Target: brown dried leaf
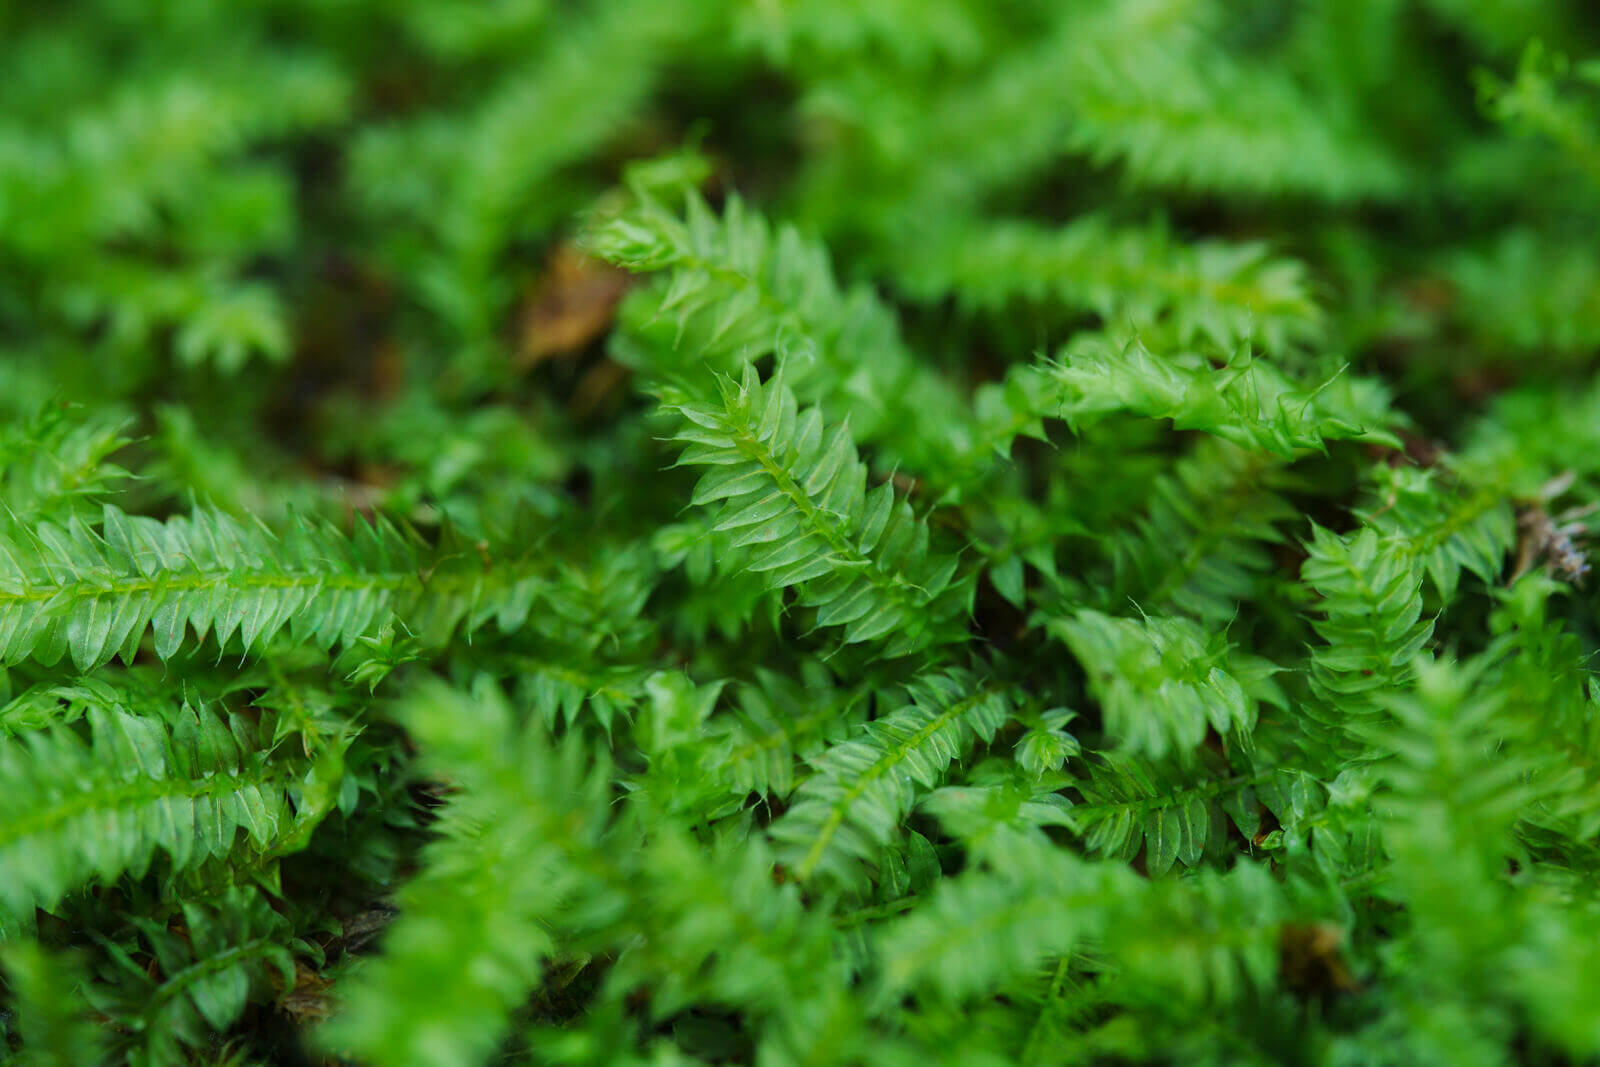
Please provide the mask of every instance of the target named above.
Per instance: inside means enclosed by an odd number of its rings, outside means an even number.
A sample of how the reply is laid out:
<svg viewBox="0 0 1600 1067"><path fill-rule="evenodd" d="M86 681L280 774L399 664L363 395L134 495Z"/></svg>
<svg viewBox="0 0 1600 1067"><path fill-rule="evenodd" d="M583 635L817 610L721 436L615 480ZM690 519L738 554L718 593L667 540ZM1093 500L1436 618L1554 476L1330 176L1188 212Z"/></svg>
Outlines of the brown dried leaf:
<svg viewBox="0 0 1600 1067"><path fill-rule="evenodd" d="M534 286L521 314L517 362L521 367L531 367L547 359L580 351L609 327L629 278L625 272L583 254L570 241L554 248L544 274Z"/></svg>
<svg viewBox="0 0 1600 1067"><path fill-rule="evenodd" d="M333 1003L327 992L332 983L323 977L303 961L297 960L295 966L295 986L283 994L278 1001L281 1010L293 1020L297 1026L307 1026L326 1020L333 1012Z"/></svg>

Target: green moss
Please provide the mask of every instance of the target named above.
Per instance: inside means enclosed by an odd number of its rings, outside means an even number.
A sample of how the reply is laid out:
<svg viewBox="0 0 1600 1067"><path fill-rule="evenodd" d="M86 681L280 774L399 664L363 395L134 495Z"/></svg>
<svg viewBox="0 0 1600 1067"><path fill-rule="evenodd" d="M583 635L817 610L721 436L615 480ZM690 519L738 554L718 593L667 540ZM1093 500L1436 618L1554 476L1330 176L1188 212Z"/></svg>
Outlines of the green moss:
<svg viewBox="0 0 1600 1067"><path fill-rule="evenodd" d="M0 954L0 1060L32 1064L618 1064L1574 1063L1600 1060L1600 621L1585 583L1600 471L1600 19L1580 0L1083 0L507 0L181 1L11 5L0 19Z"/></svg>

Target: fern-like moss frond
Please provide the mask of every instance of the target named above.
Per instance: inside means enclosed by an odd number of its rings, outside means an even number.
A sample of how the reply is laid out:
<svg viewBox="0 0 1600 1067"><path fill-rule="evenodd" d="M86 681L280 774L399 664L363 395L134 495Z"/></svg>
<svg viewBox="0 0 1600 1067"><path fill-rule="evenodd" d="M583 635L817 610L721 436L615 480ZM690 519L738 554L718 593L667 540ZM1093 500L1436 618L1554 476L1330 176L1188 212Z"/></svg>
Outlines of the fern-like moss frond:
<svg viewBox="0 0 1600 1067"><path fill-rule="evenodd" d="M1015 835L997 840L984 868L971 869L940 886L922 906L882 930L879 942L882 996L901 995L909 991L956 1003L1015 981L1049 959L1073 956L1092 943L1136 985L1147 989L1151 981L1201 1008L1210 999L1233 999L1244 987L1271 988L1276 976L1278 926L1290 911L1278 883L1260 866L1244 862L1227 875L1206 872L1188 880L1143 882L1124 865L1083 860L1049 847L1040 836ZM1126 923L1127 915L1148 913L1163 913L1161 924Z"/></svg>
<svg viewBox="0 0 1600 1067"><path fill-rule="evenodd" d="M171 331L175 356L185 365L211 364L231 374L256 355L281 362L289 349L285 312L273 288L241 277L247 260L282 249L294 222L288 174L242 158L241 145L322 127L346 114L351 86L337 66L309 51L245 46L203 71L191 62L163 63L157 77L126 79L93 101L55 98L45 115L29 123L20 108L0 139L0 187L5 231L0 248L25 268L13 276L32 291L55 325L86 334L94 331L124 359L143 359L143 349Z"/></svg>
<svg viewBox="0 0 1600 1067"><path fill-rule="evenodd" d="M754 793L768 799L785 799L793 792L799 771L798 761L813 758L826 744L839 741L857 725L869 702L868 686L840 687L832 683L819 663L807 660L798 681L767 670L758 671L756 683L736 687L733 711L708 722L707 731L716 741L705 753L704 766L742 794Z"/></svg>
<svg viewBox="0 0 1600 1067"><path fill-rule="evenodd" d="M1496 1045L1508 1006L1490 968L1461 975L1448 989L1435 985L1431 977L1463 957L1490 964L1519 939L1518 911L1507 906L1500 874L1506 861L1512 819L1524 792L1525 764L1498 745L1500 694L1474 690L1473 681L1490 664L1482 659L1461 664L1424 659L1415 666L1417 683L1413 691L1385 693L1382 703L1392 719L1377 730L1394 756L1382 765L1385 846L1393 860L1390 873L1397 898L1408 906L1412 921L1405 937L1411 951L1434 964L1409 971L1395 1006L1402 1012L1443 1011L1457 1027L1418 1026L1405 1038L1414 1055L1428 1059L1442 1053L1473 1056Z"/></svg>
<svg viewBox="0 0 1600 1067"><path fill-rule="evenodd" d="M50 954L33 941L15 941L0 948L0 968L15 1002L16 1022L0 1027L0 1041L5 1041L13 1027L19 1032L23 1048L16 1060L20 1067L72 1067L99 1062L104 1058L103 1035L88 1019L79 989L84 977L78 960Z"/></svg>
<svg viewBox="0 0 1600 1067"><path fill-rule="evenodd" d="M961 759L977 741L989 741L1010 716L1014 698L1002 687L983 682L964 670L923 677L908 687L911 702L866 724L858 736L825 748L812 762L812 772L801 784L784 816L771 826L772 837L781 844L780 856L793 877L803 882L819 877L846 887L860 886L864 871L876 868L882 850L894 837L920 793L934 787L954 761Z"/></svg>
<svg viewBox="0 0 1600 1067"><path fill-rule="evenodd" d="M224 1032L236 1022L251 1003L268 1003L274 989L292 989L296 979L291 925L256 887L234 886L209 900L183 903L171 925L143 916L130 917L142 943L136 956L119 947L108 951L110 961L100 983L89 988L94 1010L116 1022L118 1053L134 1063L181 1064L186 1049L204 1044L213 1033Z"/></svg>
<svg viewBox="0 0 1600 1067"><path fill-rule="evenodd" d="M1176 429L1200 429L1242 447L1292 457L1297 453L1323 449L1328 441L1351 439L1398 444L1385 427L1391 422L1386 399L1377 383L1336 376L1311 389L1298 386L1273 365L1245 354L1219 367L1192 351L1157 357L1136 341L1120 346L1100 336L1070 345L1050 371L1065 389L1060 415L1078 423L1119 410L1171 421Z"/></svg>
<svg viewBox="0 0 1600 1067"><path fill-rule="evenodd" d="M1068 954L1099 933L1109 921L1109 904L1116 894L1132 890L1136 877L1122 865L1089 862L1041 847L1033 839L1018 838L1003 842L1006 861L996 873L972 871L942 885L924 905L883 931L879 948L882 985L887 996L918 988L958 1002L1028 971L1050 957Z"/></svg>
<svg viewBox="0 0 1600 1067"><path fill-rule="evenodd" d="M7 426L0 436L0 501L9 515L20 521L58 520L73 512L85 513L100 499L126 484L129 473L108 459L131 443L124 419L74 411L59 405L48 405L28 420Z"/></svg>
<svg viewBox="0 0 1600 1067"><path fill-rule="evenodd" d="M1323 643L1312 652L1309 683L1327 710L1321 713L1335 729L1348 729L1364 715L1373 715L1381 706L1382 694L1404 690L1433 631L1433 620L1422 616L1421 569L1416 560L1369 527L1343 538L1320 526L1315 529L1301 573L1302 581L1321 598L1318 607L1322 617L1312 623Z"/></svg>
<svg viewBox="0 0 1600 1067"><path fill-rule="evenodd" d="M1100 703L1107 732L1119 746L1154 757L1191 752L1202 742L1208 728L1225 737L1246 740L1255 723L1257 699L1233 673L1242 667L1250 671L1252 683L1262 680L1270 670L1258 664L1230 665L1227 645L1221 636L1209 637L1194 623L1180 618L1146 617L1135 621L1084 609L1069 617L1051 620L1047 628L1068 646L1087 672L1090 689Z"/></svg>
<svg viewBox="0 0 1600 1067"><path fill-rule="evenodd" d="M266 853L301 831L301 821L327 813L295 802L307 769L291 760L274 759L250 734L248 724L239 717L224 719L208 709L187 707L172 715L170 725L115 710L89 709L90 740L86 742L63 728L0 741L0 776L13 785L0 799L0 904L15 922L31 922L34 908L53 909L64 895L93 880L144 872L161 851L175 872L244 847Z"/></svg>
<svg viewBox="0 0 1600 1067"><path fill-rule="evenodd" d="M517 729L504 697L485 686L467 694L433 680L406 697L399 715L427 753L430 764L457 781L461 790L443 812L439 840L429 847L427 873L407 886L401 900L403 917L385 937L385 956L361 976L344 1014L322 1034L327 1047L374 1062L445 1066L481 1060L500 1042L511 1011L539 984L544 964L557 948L547 924L563 909L578 905L593 882L585 873L583 858L596 847L608 821L608 778L580 744L554 747L539 728Z"/></svg>
<svg viewBox="0 0 1600 1067"><path fill-rule="evenodd" d="M1536 133L1554 142L1574 166L1600 188L1600 102L1593 98L1600 79L1591 70L1586 79L1590 91L1585 99L1566 84L1569 66L1565 56L1549 53L1537 38L1524 49L1514 80L1508 84L1491 75L1480 75L1480 92L1492 116L1510 126Z"/></svg>
<svg viewBox="0 0 1600 1067"><path fill-rule="evenodd" d="M1271 456L1216 441L1200 444L1178 460L1173 471L1155 480L1145 509L1113 543L1117 581L1104 602L1109 608L1130 600L1155 613L1174 609L1208 624L1224 623L1265 590L1273 564L1273 547L1288 540L1283 528L1297 513L1275 486L1282 478L1278 462Z"/></svg>
<svg viewBox="0 0 1600 1067"><path fill-rule="evenodd" d="M1267 64L1243 65L1196 34L1180 28L1164 41L1160 35L1120 36L1119 43L1092 56L1068 78L1072 145L1098 161L1119 160L1133 179L1152 185L1249 192L1291 188L1303 194L1338 200L1367 197L1388 198L1399 192L1403 171L1383 147L1364 136L1361 127L1345 116L1317 106L1286 73Z"/></svg>
<svg viewBox="0 0 1600 1067"><path fill-rule="evenodd" d="M908 242L896 273L909 292L921 300L936 300L955 293L966 306L1001 311L1013 300L1052 301L1091 311L1109 323L1152 330L1164 326L1180 345L1202 337L1228 349L1253 338L1270 351L1316 337L1322 316L1310 293L1304 267L1297 262L1272 256L1264 246L1207 240L1185 245L1165 225L1117 226L1101 215L1089 214L1055 230L1021 220L967 221L936 231L934 241Z"/></svg>
<svg viewBox="0 0 1600 1067"><path fill-rule="evenodd" d="M1093 854L1131 862L1144 846L1146 869L1153 874L1165 873L1176 861L1191 869L1228 847L1227 827L1231 824L1245 841L1253 843L1261 833L1265 811L1288 833L1293 833L1324 806L1325 791L1310 774L1287 767L1255 766L1244 760L1240 774L1230 768L1206 777L1162 763L1111 752L1088 759L1085 772L1074 776L1073 787L1079 797L1066 814L1067 821Z"/></svg>
<svg viewBox="0 0 1600 1067"><path fill-rule="evenodd" d="M1371 471L1371 503L1365 510L1368 524L1380 537L1395 543L1419 562L1444 601L1454 598L1463 572L1471 573L1486 583L1496 582L1516 541L1516 522L1510 499L1496 485L1476 486L1462 484L1447 470L1381 465Z"/></svg>
<svg viewBox="0 0 1600 1067"><path fill-rule="evenodd" d="M632 299L622 312L634 331L655 341L644 355L653 374L680 377L705 364L722 373L736 373L743 363L787 351L787 381L802 401L821 405L831 419L849 419L859 441L884 443L895 455L923 467L944 443L937 436L952 425L964 430L965 410L956 392L912 357L888 308L865 285L841 286L825 249L790 224L774 228L735 194L717 217L694 190L686 191L683 217L667 209L650 191L639 190L633 207L605 220L588 234L589 245L602 257L632 271L666 272L665 281Z"/></svg>
<svg viewBox="0 0 1600 1067"><path fill-rule="evenodd" d="M899 655L957 635L955 628L971 586L957 577L959 560L929 551L929 529L889 482L868 493L866 467L859 459L846 424L826 427L818 408L801 411L780 370L765 384L748 363L737 386L723 379L720 405L670 397L666 405L683 420L675 439L686 446L679 463L711 467L694 488L693 505L720 504L714 529L734 532L732 547L755 546L743 566L764 576L769 588L800 587L800 605L815 609L817 627L843 627L845 643L880 641L888 655Z"/></svg>
<svg viewBox="0 0 1600 1067"><path fill-rule="evenodd" d="M204 509L162 522L107 505L97 532L75 516L62 525L47 521L32 529L11 522L0 534L0 661L13 664L29 657L51 665L67 655L79 670L96 669L118 655L131 662L147 629L153 632L155 655L166 660L178 652L191 629L197 641L213 634L219 646L237 637L247 651L256 651L286 628L295 640L324 648L347 645L396 615L417 631L439 640L463 620L472 629L493 618L506 628L519 626L546 580L537 565L517 564L500 573L466 556L465 544L434 550L386 522L360 523L349 537L322 523L302 520L281 538L261 526Z"/></svg>

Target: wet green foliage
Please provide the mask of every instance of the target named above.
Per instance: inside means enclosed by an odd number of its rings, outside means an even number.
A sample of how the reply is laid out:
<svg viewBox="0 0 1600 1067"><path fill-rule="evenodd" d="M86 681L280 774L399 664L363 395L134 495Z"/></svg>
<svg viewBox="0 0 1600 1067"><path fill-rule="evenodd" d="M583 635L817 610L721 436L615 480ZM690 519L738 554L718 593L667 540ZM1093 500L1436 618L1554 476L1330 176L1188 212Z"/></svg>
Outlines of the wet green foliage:
<svg viewBox="0 0 1600 1067"><path fill-rule="evenodd" d="M0 1022L0 1060L31 1065L649 1065L1491 1064L1600 1062L1600 637L1586 544L1600 485L1600 14L1579 0L872 0L247 0L0 5Z"/></svg>

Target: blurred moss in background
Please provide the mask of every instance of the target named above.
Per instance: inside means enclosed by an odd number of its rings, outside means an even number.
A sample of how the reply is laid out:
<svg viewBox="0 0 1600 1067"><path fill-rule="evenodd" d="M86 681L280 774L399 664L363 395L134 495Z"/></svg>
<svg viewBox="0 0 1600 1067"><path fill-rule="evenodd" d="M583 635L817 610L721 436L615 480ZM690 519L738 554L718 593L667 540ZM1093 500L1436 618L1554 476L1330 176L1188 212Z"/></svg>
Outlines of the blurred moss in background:
<svg viewBox="0 0 1600 1067"><path fill-rule="evenodd" d="M602 331L615 285L565 250L579 212L616 181L624 162L699 138L716 162L715 181L824 240L845 276L867 278L901 302L954 374L982 375L1094 318L1337 353L1390 372L1430 419L1506 379L1573 368L1600 342L1600 270L1593 257L1600 162L1592 66L1597 17L1591 5L1540 0L1134 0L1080 3L942 0L610 0L606 2L387 0L109 1L7 5L0 90L0 326L7 410L27 412L52 390L127 404L175 450L189 431L230 440L257 470L299 460L341 470L381 445L386 429L501 396L571 391L584 374L571 357ZM1003 356L937 343L951 314L1005 341ZM185 401L189 416L162 416L164 401Z"/></svg>

